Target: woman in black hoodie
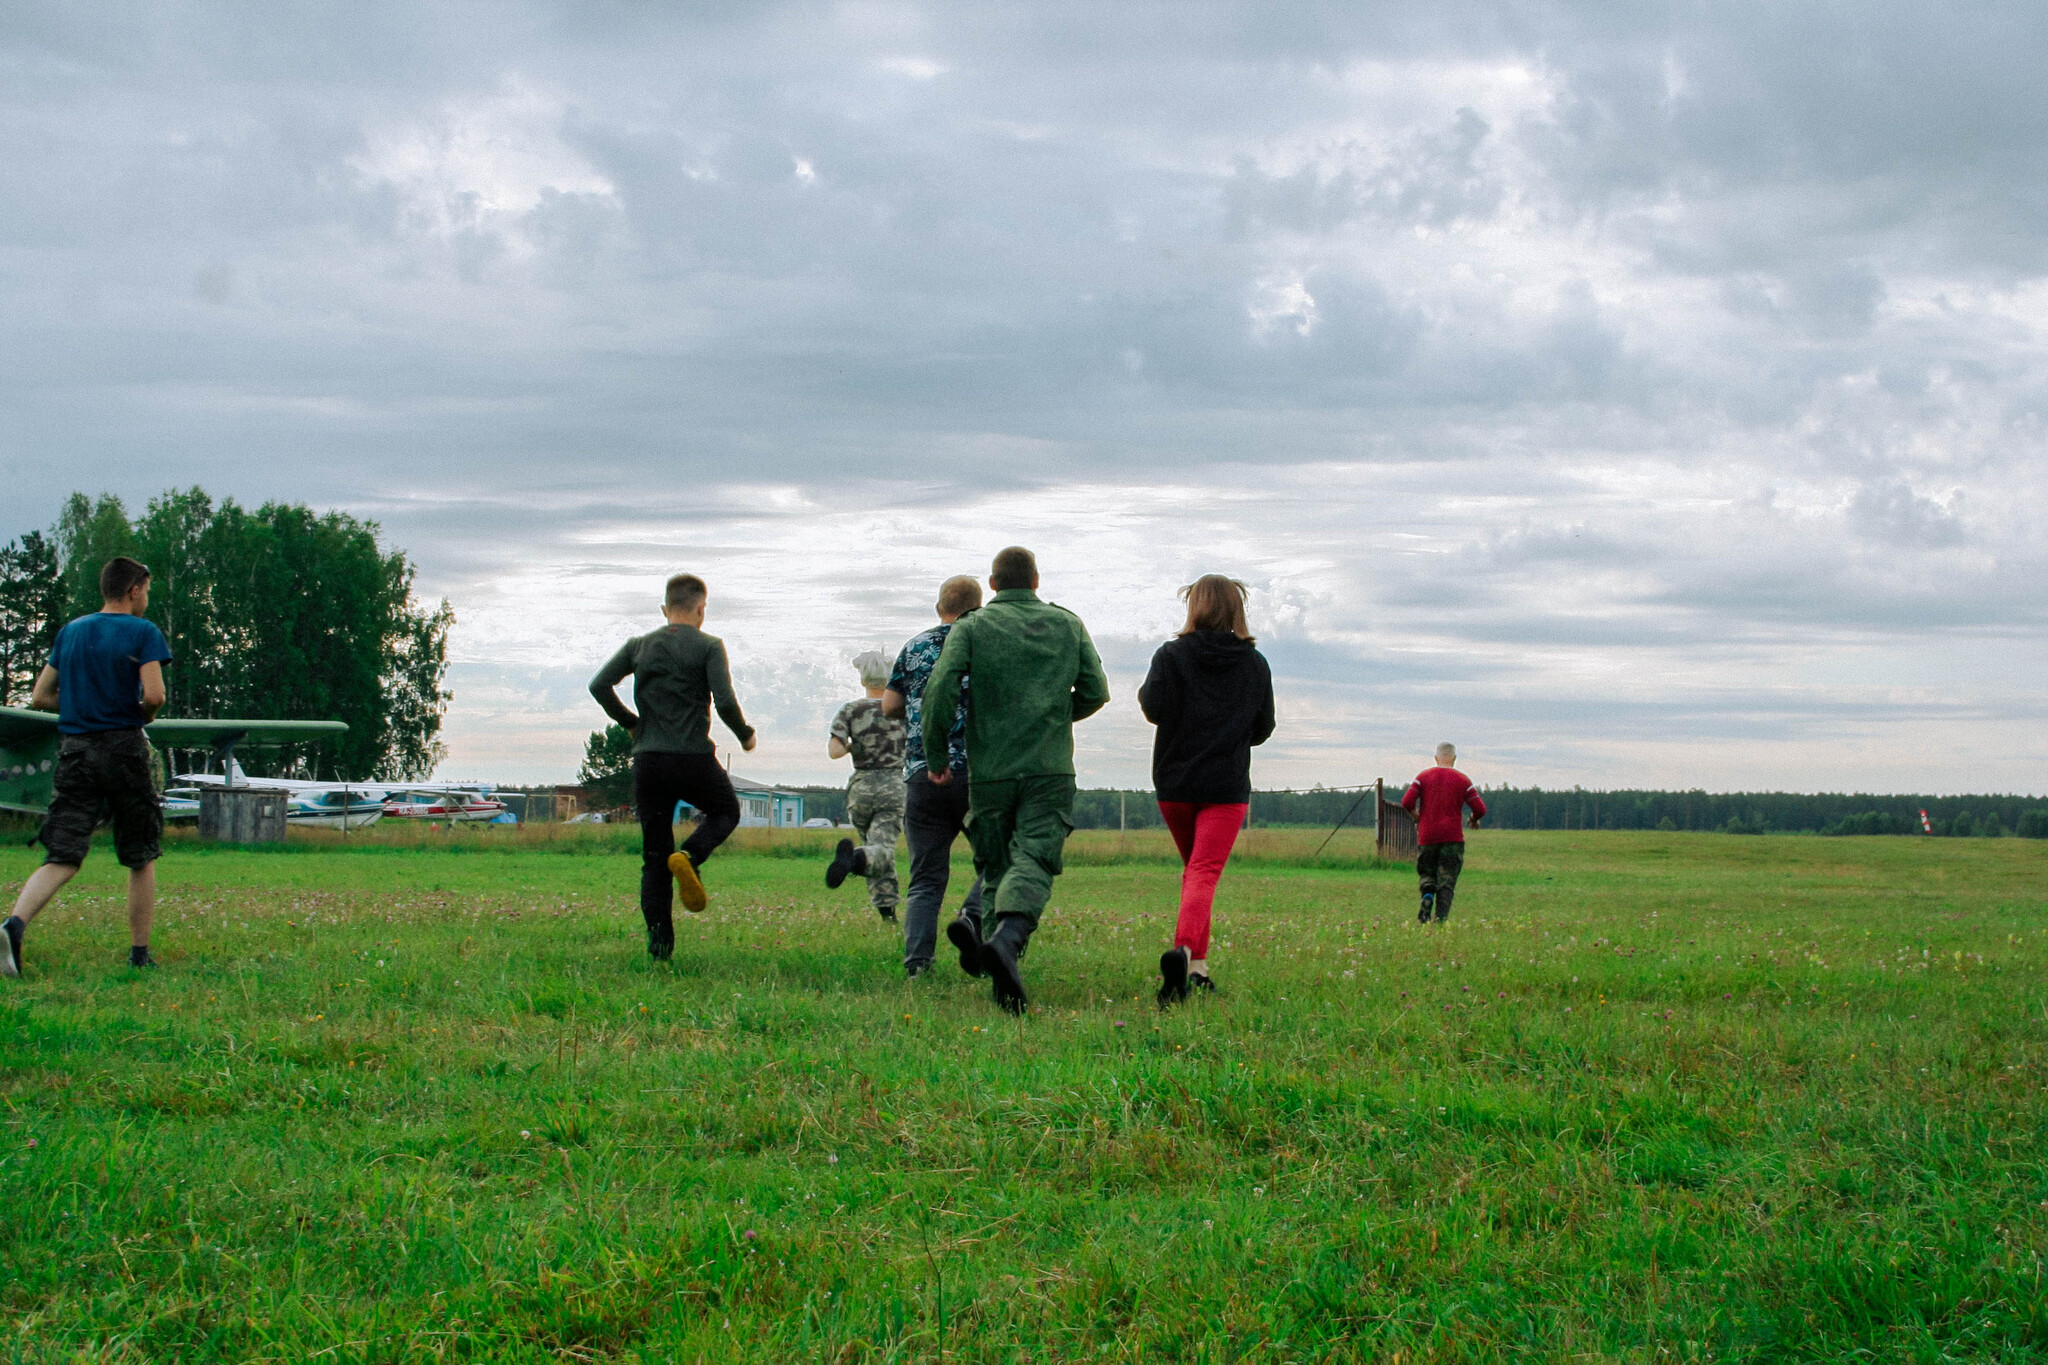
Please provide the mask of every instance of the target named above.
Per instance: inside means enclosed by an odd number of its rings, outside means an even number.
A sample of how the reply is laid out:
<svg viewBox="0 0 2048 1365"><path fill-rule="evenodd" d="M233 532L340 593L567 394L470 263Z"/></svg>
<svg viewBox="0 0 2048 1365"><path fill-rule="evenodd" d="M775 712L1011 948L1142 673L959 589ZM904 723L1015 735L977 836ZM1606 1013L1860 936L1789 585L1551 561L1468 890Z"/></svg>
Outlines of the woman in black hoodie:
<svg viewBox="0 0 2048 1365"><path fill-rule="evenodd" d="M1174 946L1161 956L1161 1006L1184 1000L1192 988L1213 988L1206 963L1214 890L1248 810L1250 795L1250 749L1269 738L1276 724L1270 670L1247 626L1244 583L1212 573L1181 591L1189 609L1183 630L1156 652L1138 698L1144 714L1157 727L1153 763L1156 796L1185 864Z"/></svg>

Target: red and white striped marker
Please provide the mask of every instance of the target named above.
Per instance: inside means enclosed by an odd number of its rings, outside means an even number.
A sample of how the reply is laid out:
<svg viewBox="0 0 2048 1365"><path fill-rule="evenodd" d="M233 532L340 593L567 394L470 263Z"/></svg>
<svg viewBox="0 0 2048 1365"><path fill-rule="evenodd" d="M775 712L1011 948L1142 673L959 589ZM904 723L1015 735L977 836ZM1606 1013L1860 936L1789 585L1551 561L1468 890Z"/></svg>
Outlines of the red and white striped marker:
<svg viewBox="0 0 2048 1365"><path fill-rule="evenodd" d="M1918 813L1923 828L1923 832L1931 835L1932 831L1930 821L1926 811L1922 808Z"/></svg>

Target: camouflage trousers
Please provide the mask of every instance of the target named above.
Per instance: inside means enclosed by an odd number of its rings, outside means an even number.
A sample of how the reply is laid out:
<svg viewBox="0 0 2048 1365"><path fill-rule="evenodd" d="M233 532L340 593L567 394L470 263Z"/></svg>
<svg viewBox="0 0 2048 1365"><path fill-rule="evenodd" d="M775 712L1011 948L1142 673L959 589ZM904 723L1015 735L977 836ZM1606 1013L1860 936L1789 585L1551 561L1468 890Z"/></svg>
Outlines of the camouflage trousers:
<svg viewBox="0 0 2048 1365"><path fill-rule="evenodd" d="M895 866L896 845L903 826L906 795L905 781L899 769L856 771L849 783L847 805L849 821L857 832L866 855L868 886L873 908L893 913L900 900Z"/></svg>

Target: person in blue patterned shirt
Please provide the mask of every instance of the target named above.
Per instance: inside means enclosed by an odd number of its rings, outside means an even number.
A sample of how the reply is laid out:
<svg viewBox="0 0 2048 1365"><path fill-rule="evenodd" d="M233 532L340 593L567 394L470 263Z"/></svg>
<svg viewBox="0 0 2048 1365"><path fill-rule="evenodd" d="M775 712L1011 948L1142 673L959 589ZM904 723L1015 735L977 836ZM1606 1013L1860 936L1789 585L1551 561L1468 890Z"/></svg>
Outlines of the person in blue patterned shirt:
<svg viewBox="0 0 2048 1365"><path fill-rule="evenodd" d="M948 758L954 781L942 786L929 781L923 738L925 687L954 621L981 605L981 586L973 576L950 577L941 587L936 609L940 624L915 636L900 650L882 699L885 714L905 717L907 724L905 824L911 862L910 882L904 904L905 970L911 978L929 970L936 947L939 916L949 882L952 846L964 827L968 801L965 719L969 687L964 679L953 713ZM977 876L962 907L961 914L979 924L982 885Z"/></svg>

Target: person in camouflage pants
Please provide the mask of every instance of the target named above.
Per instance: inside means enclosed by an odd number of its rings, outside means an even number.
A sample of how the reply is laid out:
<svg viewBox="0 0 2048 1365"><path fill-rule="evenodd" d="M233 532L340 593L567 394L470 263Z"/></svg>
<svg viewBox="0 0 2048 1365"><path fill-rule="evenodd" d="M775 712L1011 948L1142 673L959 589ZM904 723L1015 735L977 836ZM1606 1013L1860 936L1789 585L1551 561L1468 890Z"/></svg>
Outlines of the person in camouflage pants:
<svg viewBox="0 0 2048 1365"><path fill-rule="evenodd" d="M889 659L872 650L855 658L867 696L843 706L832 723L827 753L833 759L851 755L855 768L847 793L848 817L862 843L841 839L826 873L827 887L838 888L849 874L866 877L872 906L884 920L894 922L899 895L894 856L904 817L906 792L903 770L907 728L904 719L885 714L881 700L889 677Z"/></svg>

